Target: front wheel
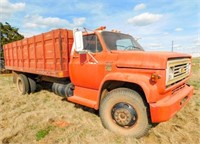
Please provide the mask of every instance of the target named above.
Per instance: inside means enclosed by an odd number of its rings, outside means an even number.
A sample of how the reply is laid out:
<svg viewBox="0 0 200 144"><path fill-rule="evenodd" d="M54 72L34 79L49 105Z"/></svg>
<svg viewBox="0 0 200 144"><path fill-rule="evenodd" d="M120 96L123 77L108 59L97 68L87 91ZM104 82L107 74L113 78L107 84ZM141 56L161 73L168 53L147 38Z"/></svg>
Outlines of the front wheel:
<svg viewBox="0 0 200 144"><path fill-rule="evenodd" d="M113 90L107 94L107 95L102 101L100 107L100 116L103 126L108 129L118 134L126 136L133 136L137 138L144 136L148 131L150 127L148 120L147 111L143 101L140 95L136 92L132 90L125 88L119 88L114 90Z"/></svg>

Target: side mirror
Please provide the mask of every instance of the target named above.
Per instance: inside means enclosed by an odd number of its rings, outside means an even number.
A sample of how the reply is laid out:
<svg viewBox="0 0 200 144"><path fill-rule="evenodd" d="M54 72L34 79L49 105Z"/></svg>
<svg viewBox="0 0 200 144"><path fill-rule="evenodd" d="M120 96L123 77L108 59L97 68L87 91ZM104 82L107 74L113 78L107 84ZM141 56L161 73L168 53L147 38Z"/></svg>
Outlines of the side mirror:
<svg viewBox="0 0 200 144"><path fill-rule="evenodd" d="M73 32L74 39L75 49L77 52L82 51L83 51L83 47L84 49L83 44L83 38L82 31L78 30L79 29L74 29Z"/></svg>

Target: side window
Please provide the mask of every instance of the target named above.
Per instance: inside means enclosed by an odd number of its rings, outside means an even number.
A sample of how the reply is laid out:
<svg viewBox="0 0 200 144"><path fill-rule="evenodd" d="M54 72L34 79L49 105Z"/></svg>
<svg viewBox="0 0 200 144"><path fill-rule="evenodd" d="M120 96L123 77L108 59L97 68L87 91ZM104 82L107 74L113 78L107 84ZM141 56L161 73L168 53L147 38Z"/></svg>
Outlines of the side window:
<svg viewBox="0 0 200 144"><path fill-rule="evenodd" d="M99 41L97 36L95 35L86 35L88 36L83 36L83 39L84 49L94 53L97 53L102 51L102 47Z"/></svg>

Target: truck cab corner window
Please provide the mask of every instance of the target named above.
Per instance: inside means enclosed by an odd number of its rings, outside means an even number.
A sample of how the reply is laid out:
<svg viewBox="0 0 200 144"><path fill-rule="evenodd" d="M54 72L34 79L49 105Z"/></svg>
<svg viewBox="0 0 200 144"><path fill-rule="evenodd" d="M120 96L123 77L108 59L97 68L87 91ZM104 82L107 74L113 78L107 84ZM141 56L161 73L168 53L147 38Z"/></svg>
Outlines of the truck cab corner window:
<svg viewBox="0 0 200 144"><path fill-rule="evenodd" d="M83 36L83 40L84 50L88 50L89 52L96 53L101 52L103 50L100 42L97 36L93 34L91 35Z"/></svg>

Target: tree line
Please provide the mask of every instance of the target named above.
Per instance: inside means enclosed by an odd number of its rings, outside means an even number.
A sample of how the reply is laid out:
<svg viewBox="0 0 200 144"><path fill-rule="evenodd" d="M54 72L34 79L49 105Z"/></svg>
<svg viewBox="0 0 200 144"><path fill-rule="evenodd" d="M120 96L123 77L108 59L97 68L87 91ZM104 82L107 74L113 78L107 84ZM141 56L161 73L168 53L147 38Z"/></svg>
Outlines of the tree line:
<svg viewBox="0 0 200 144"><path fill-rule="evenodd" d="M4 66L4 60L3 45L14 41L20 40L24 38L24 36L18 32L19 29L12 26L7 22L6 21L4 25L1 21L0 23L0 68L1 70Z"/></svg>

